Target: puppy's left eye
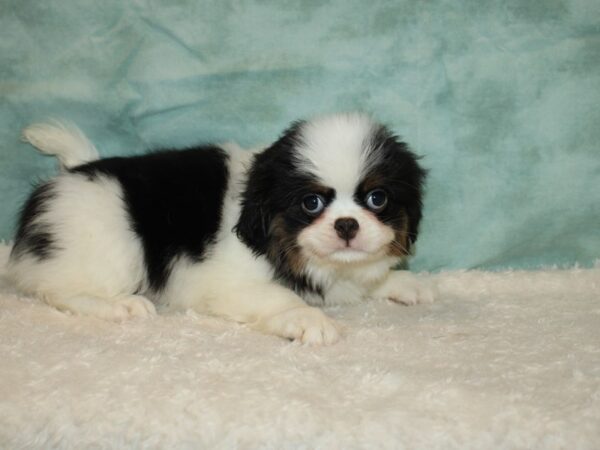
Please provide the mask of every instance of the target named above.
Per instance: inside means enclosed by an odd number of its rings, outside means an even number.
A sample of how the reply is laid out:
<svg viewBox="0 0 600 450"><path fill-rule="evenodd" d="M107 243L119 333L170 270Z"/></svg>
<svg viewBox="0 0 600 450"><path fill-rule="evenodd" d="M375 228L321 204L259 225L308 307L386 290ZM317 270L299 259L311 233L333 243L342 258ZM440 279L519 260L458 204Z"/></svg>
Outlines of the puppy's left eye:
<svg viewBox="0 0 600 450"><path fill-rule="evenodd" d="M365 200L367 207L373 211L376 212L382 211L386 206L388 201L387 194L381 189L376 189L369 192L366 197Z"/></svg>

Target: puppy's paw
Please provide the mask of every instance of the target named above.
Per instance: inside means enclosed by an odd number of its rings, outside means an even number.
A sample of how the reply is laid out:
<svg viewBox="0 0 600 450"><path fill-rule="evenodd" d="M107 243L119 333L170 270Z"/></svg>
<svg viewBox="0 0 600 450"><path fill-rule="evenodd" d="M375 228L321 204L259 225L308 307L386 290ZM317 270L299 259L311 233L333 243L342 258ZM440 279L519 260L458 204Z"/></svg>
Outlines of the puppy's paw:
<svg viewBox="0 0 600 450"><path fill-rule="evenodd" d="M405 271L392 271L381 285L378 286L371 294L372 298L386 299L401 304L409 306L421 303L430 303L434 301L437 294L436 287L432 284L424 282L412 273Z"/></svg>
<svg viewBox="0 0 600 450"><path fill-rule="evenodd" d="M334 343L339 340L340 333L334 321L317 308L307 306L303 306L284 311L275 315L262 320L258 323L256 328L264 332L286 338L296 340L304 344L313 345L329 345Z"/></svg>
<svg viewBox="0 0 600 450"><path fill-rule="evenodd" d="M153 304L149 300L142 296L138 295L127 295L109 299L92 296L84 296L49 298L45 298L46 302L60 310L69 313L79 315L92 316L111 321L123 321L135 317L145 317L156 314L156 310Z"/></svg>
<svg viewBox="0 0 600 450"><path fill-rule="evenodd" d="M123 320L134 317L147 317L152 315L156 315L156 310L154 304L144 296L138 295L131 295L118 298L115 303L115 307L117 315L117 320Z"/></svg>

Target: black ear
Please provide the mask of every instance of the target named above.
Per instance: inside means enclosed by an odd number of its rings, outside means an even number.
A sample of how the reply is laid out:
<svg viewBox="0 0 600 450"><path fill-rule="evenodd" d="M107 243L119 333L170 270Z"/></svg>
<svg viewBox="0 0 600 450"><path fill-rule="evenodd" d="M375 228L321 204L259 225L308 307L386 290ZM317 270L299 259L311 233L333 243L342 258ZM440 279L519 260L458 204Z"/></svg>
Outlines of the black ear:
<svg viewBox="0 0 600 450"><path fill-rule="evenodd" d="M405 181L404 188L407 194L405 197L405 208L408 220L409 243L412 247L418 236L419 227L422 217L424 186L427 174L426 170L422 168L419 162L420 157L416 156L405 143L399 142L397 149L401 155L402 163L400 167L402 172L401 179Z"/></svg>
<svg viewBox="0 0 600 450"><path fill-rule="evenodd" d="M422 216L422 199L427 172L419 163L420 157L413 153L407 144L403 142L387 128L382 126L375 134L374 141L374 147L383 151L383 158L379 167L379 171L392 181L389 186L394 189L394 193L403 206L408 222L408 242L411 246L416 241Z"/></svg>
<svg viewBox="0 0 600 450"><path fill-rule="evenodd" d="M408 230L409 234L408 236L409 242L412 246L416 240L418 235L419 227L420 222L422 217L422 205L420 201L419 202L407 208L408 224Z"/></svg>
<svg viewBox="0 0 600 450"><path fill-rule="evenodd" d="M408 236L409 244L413 245L417 238L422 215L423 204L422 203L425 180L428 172L420 166L419 161L420 157L414 154L406 144L393 137L393 142L392 146L396 161L395 165L397 169L396 177L402 181L400 188L402 193L403 202L408 222Z"/></svg>
<svg viewBox="0 0 600 450"><path fill-rule="evenodd" d="M269 200L269 193L273 188L276 182L269 168L270 165L265 157L264 153L255 156L248 176L246 187L242 195L241 212L235 230L238 237L258 254L264 254L267 249L269 238L269 230L272 217L272 206Z"/></svg>
<svg viewBox="0 0 600 450"><path fill-rule="evenodd" d="M235 230L239 238L257 253L262 254L266 253L270 237L271 223L276 213L285 206L285 201L279 195L278 189L294 171L294 150L299 141L300 128L304 125L304 121L299 121L292 124L273 145L255 156L247 176L246 186L242 195L241 212Z"/></svg>

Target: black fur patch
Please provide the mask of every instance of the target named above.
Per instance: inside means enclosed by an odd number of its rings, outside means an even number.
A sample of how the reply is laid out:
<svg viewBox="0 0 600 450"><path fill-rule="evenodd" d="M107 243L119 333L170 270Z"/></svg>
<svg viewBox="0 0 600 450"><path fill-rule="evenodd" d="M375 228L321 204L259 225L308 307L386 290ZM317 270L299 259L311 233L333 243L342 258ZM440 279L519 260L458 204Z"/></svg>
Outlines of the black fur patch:
<svg viewBox="0 0 600 450"><path fill-rule="evenodd" d="M22 208L18 224L17 232L15 238L15 243L11 252L11 258L17 258L29 254L34 256L40 260L49 258L57 248L52 232L49 225L40 220L40 216L47 211L46 204L50 200L55 196L54 189L54 183L50 181L39 185L34 190Z"/></svg>
<svg viewBox="0 0 600 450"><path fill-rule="evenodd" d="M212 145L184 150L166 150L140 156L107 158L76 167L70 172L86 175L92 179L100 175L117 178L122 187L126 206L130 215L132 228L142 241L148 277L151 288L158 290L164 287L169 275L169 265L176 256L185 255L195 261L201 261L207 249L214 241L220 227L223 203L229 177L228 157L222 149Z"/></svg>
<svg viewBox="0 0 600 450"><path fill-rule="evenodd" d="M319 185L316 178L296 169L296 147L299 137L299 131L304 122L296 122L283 134L281 138L265 151L256 155L248 175L247 185L242 198L242 211L235 229L239 238L257 254L266 256L274 266L276 278L284 284L299 293L310 292L322 295L322 289L306 276L300 274L299 248L296 247L295 236L316 218L309 216L302 210L301 201L305 195L315 192L321 192L326 200L331 201L335 195L334 191Z"/></svg>
<svg viewBox="0 0 600 450"><path fill-rule="evenodd" d="M405 226L404 221L408 219L408 239L411 245L415 242L418 234L418 229L422 216L422 196L423 186L426 176L426 171L420 167L417 156L409 150L408 145L402 142L385 127L380 127L373 136L371 147L377 151L377 155L373 154L368 156L376 159L379 163L374 165L358 187L354 195L356 202L366 207L365 199L368 192L376 188L382 188L388 195L388 204L385 209L376 214L381 222L388 224L398 231Z"/></svg>

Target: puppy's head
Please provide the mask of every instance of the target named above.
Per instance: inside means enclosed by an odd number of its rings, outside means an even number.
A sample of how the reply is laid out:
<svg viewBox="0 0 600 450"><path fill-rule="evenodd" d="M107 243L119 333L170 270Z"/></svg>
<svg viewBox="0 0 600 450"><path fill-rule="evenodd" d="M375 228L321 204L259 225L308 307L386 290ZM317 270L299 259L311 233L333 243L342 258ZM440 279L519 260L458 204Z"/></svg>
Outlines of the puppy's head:
<svg viewBox="0 0 600 450"><path fill-rule="evenodd" d="M249 173L237 230L241 239L258 253L267 255L278 268L300 277L310 263L339 266L372 262L391 257L401 258L409 253L411 245L415 241L421 216L422 183L426 172L418 165L416 156L386 128L362 114L344 114L324 117L295 123L269 148L255 157Z"/></svg>

